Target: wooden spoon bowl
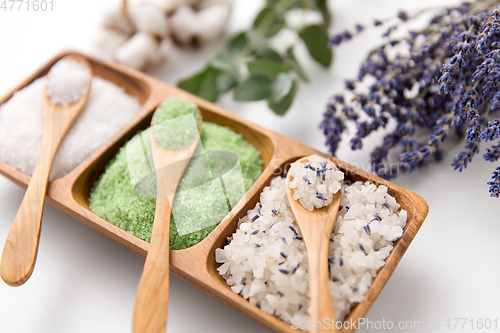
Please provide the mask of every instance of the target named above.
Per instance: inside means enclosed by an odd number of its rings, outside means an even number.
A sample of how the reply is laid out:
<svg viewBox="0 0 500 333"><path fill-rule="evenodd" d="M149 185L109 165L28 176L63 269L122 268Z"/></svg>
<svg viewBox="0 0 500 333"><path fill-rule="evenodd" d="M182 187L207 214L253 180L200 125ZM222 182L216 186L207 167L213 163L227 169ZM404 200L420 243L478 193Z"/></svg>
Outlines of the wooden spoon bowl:
<svg viewBox="0 0 500 333"><path fill-rule="evenodd" d="M228 237L235 231L238 225L238 219L244 216L248 210L254 208L264 187L269 185L272 179L283 172L289 164L303 157L315 154L332 160L345 175L345 182L370 181L377 185L384 185L389 188L389 192L408 213L408 220L402 237L394 243L394 248L375 278L363 301L353 308L345 320L354 323L365 316L405 253L421 226L428 212L428 206L424 199L405 189L305 145L242 118L200 98L164 83L148 75L113 62L107 62L73 51L66 51L57 55L0 99L0 104L6 102L14 93L45 74L55 62L67 55L82 55L90 61L95 74L120 86L129 94L136 97L143 106L138 114L110 140L96 151L65 177L50 182L47 191L47 202L89 227L120 244L129 250L145 258L152 245L103 220L90 210L88 198L95 181L102 173L105 167L123 145L139 131L149 127L154 110L164 100L169 97L179 97L188 98L198 105L204 120L229 127L260 151L263 161L263 172L246 194L219 225L202 241L196 245L187 249L170 251L170 269L173 274L235 310L275 332L298 332L288 324L268 314L233 292L216 270L219 265L215 261L215 249L225 246ZM25 189L28 185L30 177L0 161L0 173ZM339 331L343 332L354 332L354 327L350 326Z"/></svg>
<svg viewBox="0 0 500 333"><path fill-rule="evenodd" d="M169 243L170 221L174 198L177 187L199 143L201 132L201 120L198 127L198 134L187 148L176 150L165 149L155 140L154 128L151 132L151 145L153 161L157 176L157 193L155 214L150 246L138 289L133 317L133 333L156 333L165 332L167 321L169 286L169 270L170 266L169 255ZM166 171L168 166L172 166Z"/></svg>
<svg viewBox="0 0 500 333"><path fill-rule="evenodd" d="M336 320L331 297L330 291L328 269L328 246L339 209L341 197L342 189L333 195L332 202L323 208L314 208L310 212L298 201L294 199L294 189L288 187L293 178L289 172L286 179L286 189L288 201L300 230L302 237L306 247L309 265L310 283L310 315L312 323L322 322L325 318L329 321ZM309 162L309 157L304 157L295 162L299 163ZM311 331L312 333L326 331L315 326ZM327 160L328 165L338 171L337 166L329 160Z"/></svg>
<svg viewBox="0 0 500 333"><path fill-rule="evenodd" d="M85 93L79 100L65 107L53 103L47 93L45 87L42 102L43 131L40 154L32 177L27 190L6 241L0 264L0 276L9 286L18 286L23 284L28 280L32 273L35 265L38 249L41 227L42 214L51 166L58 149L65 136L80 113L87 101L90 90L90 84L93 74L92 67L85 57L76 56L67 56L61 59L77 61L85 66L90 74L89 84Z"/></svg>

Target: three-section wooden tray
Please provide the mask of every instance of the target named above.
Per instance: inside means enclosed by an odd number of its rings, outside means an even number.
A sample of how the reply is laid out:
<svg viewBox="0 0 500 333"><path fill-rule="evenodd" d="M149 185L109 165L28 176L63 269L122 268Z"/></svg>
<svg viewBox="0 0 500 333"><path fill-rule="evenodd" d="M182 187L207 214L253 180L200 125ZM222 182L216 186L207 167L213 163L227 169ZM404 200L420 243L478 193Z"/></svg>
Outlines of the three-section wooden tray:
<svg viewBox="0 0 500 333"><path fill-rule="evenodd" d="M1 99L0 104L6 102L14 93L47 73L51 66L63 56L77 54L86 57L92 64L95 74L124 88L128 94L136 96L142 105L141 109L128 125L65 177L51 182L48 187L47 202L79 221L127 248L140 256L145 257L149 247L148 243L122 230L97 216L90 211L88 201L90 190L108 162L114 157L120 147L138 131L149 126L152 114L158 104L168 97L185 97L191 99L199 106L204 120L233 128L262 153L264 171L247 193L211 234L198 244L188 249L170 251L171 273L225 304L275 332L295 332L290 326L274 317L265 313L232 291L215 269L219 266L215 262L215 249L225 245L226 239L236 230L238 219L244 216L247 210L255 206L264 187L290 163L302 157L313 154L321 155L334 161L346 175L346 181L369 180L377 184L383 184L389 187L389 192L408 213L408 220L403 235L395 244L394 249L386 260L386 264L379 272L363 301L354 308L346 319L355 322L366 314L397 265L421 226L428 212L428 205L421 197L405 189L356 168L333 157L321 153L307 146L258 125L249 122L206 101L142 73L115 63L108 63L75 51L65 51L52 59ZM30 177L0 162L0 173L24 188L28 185ZM345 329L341 332L351 332L355 329Z"/></svg>

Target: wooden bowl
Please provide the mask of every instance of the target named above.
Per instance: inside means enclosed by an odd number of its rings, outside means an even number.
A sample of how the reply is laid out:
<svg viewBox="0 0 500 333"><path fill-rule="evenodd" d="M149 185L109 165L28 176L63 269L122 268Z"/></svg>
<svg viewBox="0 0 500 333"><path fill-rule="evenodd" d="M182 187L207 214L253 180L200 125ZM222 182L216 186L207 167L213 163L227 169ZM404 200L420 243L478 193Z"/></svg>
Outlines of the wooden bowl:
<svg viewBox="0 0 500 333"><path fill-rule="evenodd" d="M148 243L130 234L95 215L89 208L89 195L95 181L103 171L105 167L123 144L140 130L148 128L155 107L168 97L183 97L191 99L199 106L204 120L232 128L262 153L264 171L246 194L219 225L201 242L187 249L170 251L171 273L191 284L202 291L275 332L296 332L289 325L261 310L233 292L216 270L219 265L215 263L215 249L225 246L227 237L236 231L238 219L244 216L248 210L253 208L259 200L261 191L292 162L307 155L316 154L332 160L345 174L345 181L370 181L378 185L387 185L389 192L408 213L408 219L402 237L394 243L394 248L379 271L363 301L353 308L346 320L356 322L366 314L404 254L423 222L428 212L428 205L421 197L407 190L291 139L241 118L213 104L179 89L168 85L148 75L115 63L106 62L75 51L65 51L54 57L10 92L0 99L0 104L5 103L14 93L47 73L51 66L61 58L68 55L80 55L86 57L92 65L95 74L120 86L129 94L136 97L143 106L133 119L111 139L66 176L48 183L47 202L72 217L141 256L145 257L149 247ZM28 185L30 177L0 161L0 173L25 189ZM354 332L353 328L340 330L344 332Z"/></svg>

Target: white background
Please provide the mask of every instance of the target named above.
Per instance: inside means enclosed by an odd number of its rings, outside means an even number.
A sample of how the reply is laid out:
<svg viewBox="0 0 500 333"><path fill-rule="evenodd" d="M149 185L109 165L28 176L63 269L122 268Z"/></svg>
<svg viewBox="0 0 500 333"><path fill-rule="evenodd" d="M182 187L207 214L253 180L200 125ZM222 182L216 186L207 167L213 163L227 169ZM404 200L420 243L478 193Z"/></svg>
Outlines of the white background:
<svg viewBox="0 0 500 333"><path fill-rule="evenodd" d="M426 321L426 332L451 331L444 327L446 319L456 317L479 318L500 318L500 303L498 237L500 233L500 200L489 198L486 184L496 166L477 157L464 173L454 172L450 166L452 159L461 149L457 145L440 165L434 165L416 174L401 177L395 182L425 197L430 206L430 212L421 230L367 316L371 320ZM129 332L135 296L144 260L48 205L45 211L38 261L32 278L22 287L11 288L0 282L0 333ZM103 8L114 0L54 0L54 12L0 12L0 95L5 93L49 58L64 48L71 47L90 52ZM217 103L239 115L325 152L324 139L318 127L328 97L342 89L343 79L354 76L361 60L377 41L377 32L368 32L358 39L337 49L333 67L327 71L310 61L303 49L299 55L313 81L308 85L302 85L293 106L285 117L274 116L263 103L234 103L231 96L225 96ZM176 278L171 278L168 332L266 332L261 326L230 309ZM387 0L337 0L329 3L335 12L333 32L352 27L357 22L371 22L374 17L384 18L393 15L398 7L411 8L457 3L450 0L391 1ZM204 63L223 42L202 51L175 51L168 63L148 72L172 84L203 67ZM25 192L0 175L0 243L2 247ZM229 31L235 32L247 27L264 1L236 1ZM338 154L341 159L353 163L368 163L369 148L375 143L371 140L364 151L353 153L344 144ZM432 329L437 320L441 329ZM473 331L456 329L460 332Z"/></svg>

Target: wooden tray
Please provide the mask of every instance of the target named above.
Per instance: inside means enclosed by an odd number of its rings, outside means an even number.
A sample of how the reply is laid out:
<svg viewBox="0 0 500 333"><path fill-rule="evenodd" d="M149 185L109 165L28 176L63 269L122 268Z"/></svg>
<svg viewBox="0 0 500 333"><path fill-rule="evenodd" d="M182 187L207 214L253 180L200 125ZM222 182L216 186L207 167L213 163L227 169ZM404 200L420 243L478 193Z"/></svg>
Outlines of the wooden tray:
<svg viewBox="0 0 500 333"><path fill-rule="evenodd" d="M379 271L363 301L354 308L345 320L355 322L366 314L397 265L421 226L428 212L428 205L421 197L407 190L291 139L241 118L215 105L179 89L170 86L148 75L115 63L105 62L75 51L65 51L54 57L0 100L0 104L6 102L14 93L47 73L51 66L61 58L67 55L76 54L86 57L93 67L95 74L124 88L127 93L137 97L143 107L135 117L111 139L65 177L51 182L48 187L47 202L72 217L141 256L145 257L149 247L148 243L128 233L90 212L88 200L90 191L94 183L110 160L114 157L120 147L138 131L148 127L156 106L168 97L185 97L191 99L199 106L204 120L226 126L243 135L245 139L261 152L264 169L262 174L255 183L224 220L203 241L188 249L170 251L171 273L223 303L275 332L296 332L289 325L274 317L265 313L239 295L232 292L230 288L216 270L219 265L215 263L215 249L224 245L227 239L237 228L238 219L244 216L248 210L255 206L264 187L290 163L302 157L313 154L317 154L333 160L345 174L346 181L369 180L377 184L388 186L389 192L408 213L408 220L402 237L394 244L394 248L386 260L386 264ZM0 161L0 173L25 189L31 178ZM355 329L345 329L341 332L353 332Z"/></svg>

